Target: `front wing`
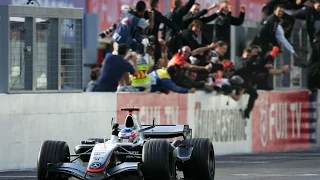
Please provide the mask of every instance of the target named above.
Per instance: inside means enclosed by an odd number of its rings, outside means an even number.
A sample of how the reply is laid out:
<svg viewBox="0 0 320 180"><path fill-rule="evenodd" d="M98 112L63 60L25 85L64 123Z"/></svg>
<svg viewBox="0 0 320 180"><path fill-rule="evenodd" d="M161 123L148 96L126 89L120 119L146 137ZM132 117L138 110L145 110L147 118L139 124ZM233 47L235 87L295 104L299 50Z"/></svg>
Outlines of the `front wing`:
<svg viewBox="0 0 320 180"><path fill-rule="evenodd" d="M74 163L66 163L52 164L48 164L49 168L49 172L48 173L52 172L55 173L60 173L67 174L82 180L101 180L108 179L125 172L135 171L141 174L141 172L139 169L139 163L137 162L125 162L119 165L112 168L106 170L100 173L91 173L87 172L86 166L84 166L81 164L77 162L72 162Z"/></svg>

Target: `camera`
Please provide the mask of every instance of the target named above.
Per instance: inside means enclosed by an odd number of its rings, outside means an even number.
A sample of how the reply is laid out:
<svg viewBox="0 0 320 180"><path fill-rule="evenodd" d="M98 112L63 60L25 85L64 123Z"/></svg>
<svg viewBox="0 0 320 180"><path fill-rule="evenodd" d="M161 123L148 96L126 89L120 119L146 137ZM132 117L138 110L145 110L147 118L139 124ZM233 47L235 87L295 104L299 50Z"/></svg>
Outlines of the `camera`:
<svg viewBox="0 0 320 180"><path fill-rule="evenodd" d="M154 11L151 10L147 10L149 11L145 11L144 16L144 18L148 20L149 18L150 20L150 14Z"/></svg>
<svg viewBox="0 0 320 180"><path fill-rule="evenodd" d="M118 27L116 26L118 25L114 24L109 28L107 29L103 32L98 35L102 38L104 38L108 35L114 32L114 30Z"/></svg>

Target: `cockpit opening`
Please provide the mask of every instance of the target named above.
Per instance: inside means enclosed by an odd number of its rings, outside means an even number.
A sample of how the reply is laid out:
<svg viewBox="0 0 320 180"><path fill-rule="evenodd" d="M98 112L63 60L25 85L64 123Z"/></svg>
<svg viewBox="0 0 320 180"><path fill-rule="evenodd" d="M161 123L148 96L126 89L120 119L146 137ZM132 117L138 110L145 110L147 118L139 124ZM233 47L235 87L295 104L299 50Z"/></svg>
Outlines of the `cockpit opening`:
<svg viewBox="0 0 320 180"><path fill-rule="evenodd" d="M134 121L132 115L127 115L126 119L125 120L125 124L124 124L126 128L134 128L135 126Z"/></svg>

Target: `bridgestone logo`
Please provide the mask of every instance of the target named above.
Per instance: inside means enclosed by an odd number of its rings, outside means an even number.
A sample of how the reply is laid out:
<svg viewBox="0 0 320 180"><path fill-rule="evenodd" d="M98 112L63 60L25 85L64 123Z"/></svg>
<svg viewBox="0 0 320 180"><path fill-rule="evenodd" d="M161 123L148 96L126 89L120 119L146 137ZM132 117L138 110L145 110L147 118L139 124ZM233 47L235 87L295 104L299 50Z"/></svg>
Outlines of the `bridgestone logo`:
<svg viewBox="0 0 320 180"><path fill-rule="evenodd" d="M237 109L227 109L205 110L201 110L201 105L199 104L198 108L196 108L195 117L195 122L197 122L195 125L195 133L194 131L196 137L210 138L214 142L230 142L243 141L247 140L246 126L246 121L243 117L243 115L241 111Z"/></svg>

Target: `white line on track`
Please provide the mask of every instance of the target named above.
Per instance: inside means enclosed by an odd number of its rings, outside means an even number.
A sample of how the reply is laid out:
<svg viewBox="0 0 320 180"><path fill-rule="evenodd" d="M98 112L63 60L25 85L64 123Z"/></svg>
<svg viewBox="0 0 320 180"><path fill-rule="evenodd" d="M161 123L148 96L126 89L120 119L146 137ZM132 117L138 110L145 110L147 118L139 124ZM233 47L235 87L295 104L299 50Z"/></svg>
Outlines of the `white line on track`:
<svg viewBox="0 0 320 180"><path fill-rule="evenodd" d="M0 176L0 178L35 178L38 176Z"/></svg>
<svg viewBox="0 0 320 180"><path fill-rule="evenodd" d="M216 161L216 163L231 163L246 164L268 164L272 162L267 161Z"/></svg>
<svg viewBox="0 0 320 180"><path fill-rule="evenodd" d="M262 177L297 177L297 176L301 177L320 176L320 174L231 174L234 176L241 176L248 177L246 176Z"/></svg>

